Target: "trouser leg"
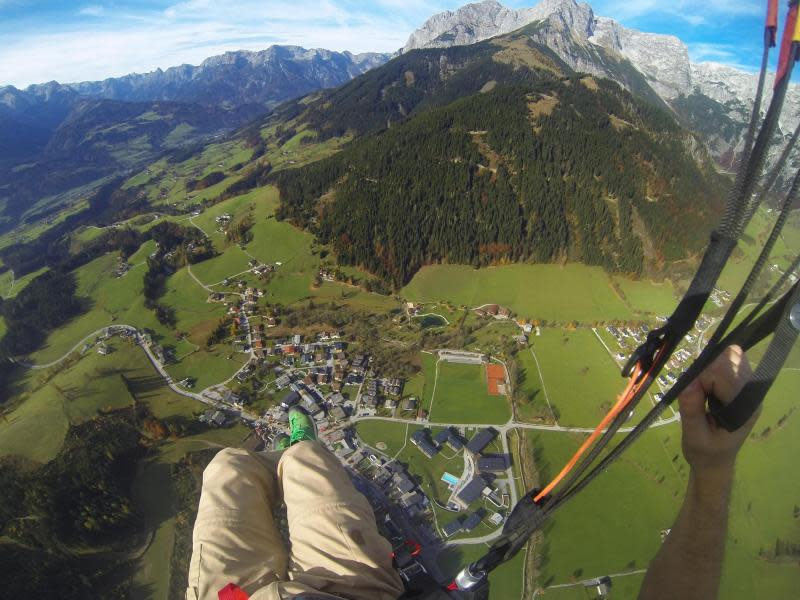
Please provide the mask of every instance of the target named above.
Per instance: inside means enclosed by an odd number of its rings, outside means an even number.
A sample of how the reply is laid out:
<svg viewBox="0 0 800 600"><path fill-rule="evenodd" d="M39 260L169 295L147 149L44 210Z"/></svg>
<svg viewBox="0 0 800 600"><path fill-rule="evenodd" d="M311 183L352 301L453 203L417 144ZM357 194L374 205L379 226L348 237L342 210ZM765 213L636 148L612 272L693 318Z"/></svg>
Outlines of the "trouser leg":
<svg viewBox="0 0 800 600"><path fill-rule="evenodd" d="M336 457L318 442L300 442L285 451L278 465L278 474L286 503L291 549L289 571L289 577L292 581L319 591L353 600L395 600L403 591L401 580L392 566L391 546L378 532L373 512L366 498L355 489L347 473Z"/></svg>
<svg viewBox="0 0 800 600"><path fill-rule="evenodd" d="M270 460L240 449L225 449L218 453L205 470L198 513L193 533L193 547L189 573L187 600L217 600L217 592L229 583L234 583L249 593L287 577L287 553L273 520L272 511L279 498L274 463L270 469Z"/></svg>

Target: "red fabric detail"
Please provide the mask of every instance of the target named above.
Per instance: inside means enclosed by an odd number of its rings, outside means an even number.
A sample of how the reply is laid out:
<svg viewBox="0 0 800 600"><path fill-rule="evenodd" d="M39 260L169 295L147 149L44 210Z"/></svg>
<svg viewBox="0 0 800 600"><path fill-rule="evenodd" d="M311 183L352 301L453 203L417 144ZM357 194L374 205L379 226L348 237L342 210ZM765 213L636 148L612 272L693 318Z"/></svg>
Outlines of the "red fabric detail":
<svg viewBox="0 0 800 600"><path fill-rule="evenodd" d="M237 586L231 583L218 591L218 600L249 600L249 596Z"/></svg>
<svg viewBox="0 0 800 600"><path fill-rule="evenodd" d="M766 26L768 28L777 29L778 25L779 1L777 0L768 0L768 4Z"/></svg>
<svg viewBox="0 0 800 600"><path fill-rule="evenodd" d="M775 81L775 88L786 75L789 68L789 62L794 54L794 49L793 40L798 12L798 6L794 3L790 8L781 44L778 68Z"/></svg>
<svg viewBox="0 0 800 600"><path fill-rule="evenodd" d="M446 590L449 591L456 591L458 590L458 586L456 582L454 581L447 586Z"/></svg>

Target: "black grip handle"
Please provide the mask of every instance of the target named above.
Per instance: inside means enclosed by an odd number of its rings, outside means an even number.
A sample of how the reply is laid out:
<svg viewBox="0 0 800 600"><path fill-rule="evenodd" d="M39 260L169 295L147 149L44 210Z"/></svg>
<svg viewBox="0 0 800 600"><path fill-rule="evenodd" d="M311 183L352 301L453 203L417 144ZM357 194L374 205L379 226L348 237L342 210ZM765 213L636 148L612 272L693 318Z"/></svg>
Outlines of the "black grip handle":
<svg viewBox="0 0 800 600"><path fill-rule="evenodd" d="M749 415L740 423L730 408L734 404L728 405L723 404L719 399L712 395L708 397L709 412L717 424L730 432L736 431L749 419Z"/></svg>
<svg viewBox="0 0 800 600"><path fill-rule="evenodd" d="M718 424L729 432L733 432L744 426L759 409L772 384L774 377L763 380L758 379L760 367L756 374L756 378L748 382L734 400L726 406L718 399L712 396L708 397L709 412Z"/></svg>

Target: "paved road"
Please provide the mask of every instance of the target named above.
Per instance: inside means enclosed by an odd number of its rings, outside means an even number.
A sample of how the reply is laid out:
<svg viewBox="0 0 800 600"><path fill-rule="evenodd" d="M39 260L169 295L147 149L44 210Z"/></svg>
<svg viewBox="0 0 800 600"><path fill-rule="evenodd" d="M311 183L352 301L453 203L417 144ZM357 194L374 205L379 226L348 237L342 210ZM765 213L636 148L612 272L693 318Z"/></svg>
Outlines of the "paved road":
<svg viewBox="0 0 800 600"><path fill-rule="evenodd" d="M422 424L431 426L465 428L493 428L502 433L516 428L546 431L582 433L593 433L595 428L568 427L553 425L545 425L525 423L510 421L502 425L498 424L452 423L430 422L423 422L411 419L396 418L375 416L367 416L363 417L354 417L350 419L353 424L362 421L380 421L400 423ZM656 428L665 426L679 421L678 415L654 424L650 428ZM618 433L628 433L633 431L633 427L627 427L618 429Z"/></svg>
<svg viewBox="0 0 800 600"><path fill-rule="evenodd" d="M77 344L61 357L48 363L38 365L22 360L15 360L16 363L26 368L34 370L40 370L50 368L59 364L68 358L71 354L75 352L84 344L88 341L101 335L105 334L108 330L113 328L126 330L130 332L137 332L136 328L130 325L118 324L104 327L88 335L80 341Z"/></svg>

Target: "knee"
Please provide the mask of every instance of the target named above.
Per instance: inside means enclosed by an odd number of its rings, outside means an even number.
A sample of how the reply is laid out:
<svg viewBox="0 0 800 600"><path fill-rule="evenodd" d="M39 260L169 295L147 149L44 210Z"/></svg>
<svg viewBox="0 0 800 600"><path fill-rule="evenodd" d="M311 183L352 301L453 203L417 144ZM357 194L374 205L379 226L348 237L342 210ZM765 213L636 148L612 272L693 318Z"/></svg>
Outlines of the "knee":
<svg viewBox="0 0 800 600"><path fill-rule="evenodd" d="M203 476L204 482L216 474L238 470L241 466L243 459L247 454L247 452L239 449L231 448L225 448L217 453L215 457L211 460L204 470Z"/></svg>

